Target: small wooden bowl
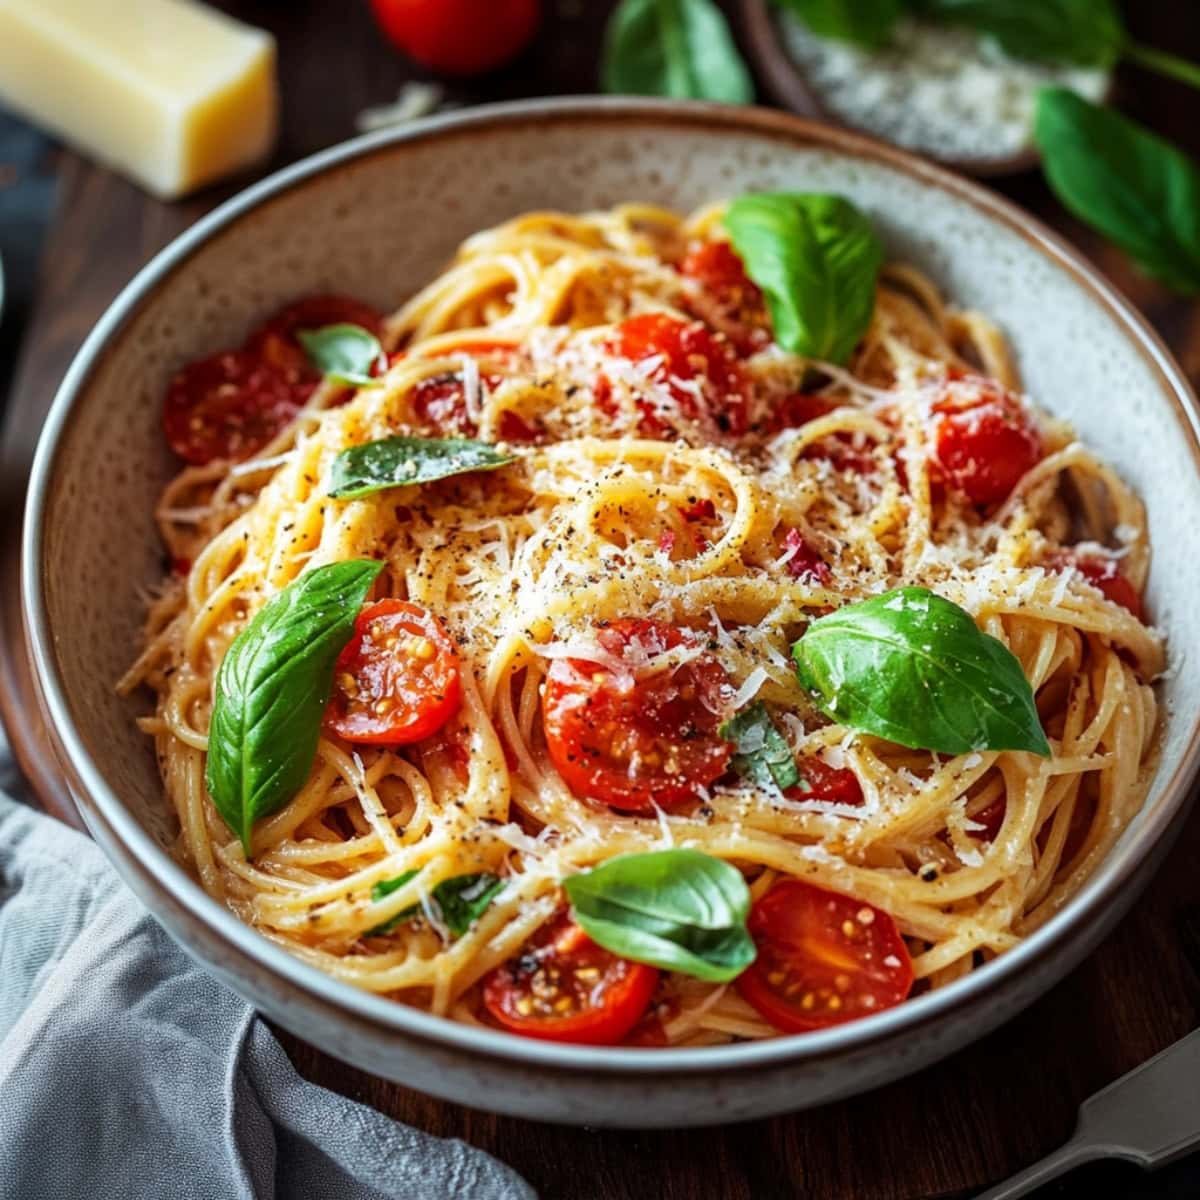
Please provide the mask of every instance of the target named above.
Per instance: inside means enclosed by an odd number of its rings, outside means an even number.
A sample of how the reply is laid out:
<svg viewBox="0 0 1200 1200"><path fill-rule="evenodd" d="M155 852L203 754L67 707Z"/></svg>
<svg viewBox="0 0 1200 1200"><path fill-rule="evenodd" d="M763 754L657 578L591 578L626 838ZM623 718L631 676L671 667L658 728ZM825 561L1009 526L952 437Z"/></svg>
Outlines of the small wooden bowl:
<svg viewBox="0 0 1200 1200"><path fill-rule="evenodd" d="M740 0L741 17L752 62L771 97L776 103L803 116L841 125L846 124L824 109L799 66L785 50L770 9L769 0ZM1033 144L1015 154L997 157L943 158L918 149L910 151L936 160L957 171L981 178L1015 174L1036 166L1041 157ZM880 136L869 128L858 126L859 131L875 136Z"/></svg>

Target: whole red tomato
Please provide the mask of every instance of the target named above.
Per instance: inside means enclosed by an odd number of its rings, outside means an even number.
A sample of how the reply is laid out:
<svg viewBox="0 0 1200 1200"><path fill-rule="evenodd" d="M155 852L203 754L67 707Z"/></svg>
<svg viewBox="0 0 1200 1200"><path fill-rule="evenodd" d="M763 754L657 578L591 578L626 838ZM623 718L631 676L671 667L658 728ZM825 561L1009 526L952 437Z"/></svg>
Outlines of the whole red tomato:
<svg viewBox="0 0 1200 1200"><path fill-rule="evenodd" d="M541 0L371 0L376 19L391 41L411 58L437 72L450 75L472 75L492 69L514 57L530 40L538 27L541 16Z"/></svg>

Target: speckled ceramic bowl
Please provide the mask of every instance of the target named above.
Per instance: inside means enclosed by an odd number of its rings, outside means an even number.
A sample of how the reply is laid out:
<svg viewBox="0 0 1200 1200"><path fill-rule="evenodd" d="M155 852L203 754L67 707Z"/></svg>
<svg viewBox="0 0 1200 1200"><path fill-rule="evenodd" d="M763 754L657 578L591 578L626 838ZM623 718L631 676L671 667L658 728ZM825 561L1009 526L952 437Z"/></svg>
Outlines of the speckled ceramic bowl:
<svg viewBox="0 0 1200 1200"><path fill-rule="evenodd" d="M462 1103L541 1119L604 1125L675 1126L735 1120L818 1104L910 1072L978 1037L1029 1003L1093 949L1147 881L1181 821L1197 766L1200 677L1190 670L1169 678L1161 770L1148 801L1113 853L1067 909L1009 954L958 983L872 1018L824 1032L719 1048L658 1051L549 1045L455 1024L349 988L290 957L207 897L166 851L174 832L149 743L132 726L137 705L117 699L111 687L134 653L145 590L161 576L161 553L150 513L174 466L159 431L159 405L170 372L187 360L237 342L262 315L300 294L337 289L390 308L437 272L464 235L532 208L591 209L634 198L686 209L717 197L765 187L846 193L875 219L894 257L918 263L958 302L987 310L1012 335L1031 394L1074 423L1144 496L1159 557L1149 588L1149 607L1169 633L1174 660L1200 661L1200 622L1190 617L1200 585L1196 555L1171 552L1192 544L1199 511L1197 416L1184 378L1146 324L1069 249L1030 219L985 191L901 153L852 135L766 111L621 100L569 100L478 109L351 142L281 172L222 207L165 250L125 290L88 340L65 380L43 434L31 483L23 560L24 616L48 721L79 807L91 831L137 894L190 953L267 1014L332 1054L389 1078Z"/></svg>

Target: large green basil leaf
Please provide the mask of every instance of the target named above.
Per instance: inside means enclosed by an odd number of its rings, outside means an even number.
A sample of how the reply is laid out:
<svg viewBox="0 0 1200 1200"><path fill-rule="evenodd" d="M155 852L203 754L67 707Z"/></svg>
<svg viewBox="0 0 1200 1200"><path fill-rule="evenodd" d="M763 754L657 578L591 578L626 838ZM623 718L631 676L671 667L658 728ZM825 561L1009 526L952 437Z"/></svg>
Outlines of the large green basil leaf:
<svg viewBox="0 0 1200 1200"><path fill-rule="evenodd" d="M915 0L913 5L921 15L970 28L988 37L1010 56L1021 59L1111 68L1119 58L1126 39L1124 26L1115 0Z"/></svg>
<svg viewBox="0 0 1200 1200"><path fill-rule="evenodd" d="M1048 757L1050 748L1040 723L1032 691L1016 657L998 640L980 631L967 611L921 587L904 587L863 602L848 605L812 623L792 649L801 685L812 692L820 709L838 723L909 747L956 754L982 750L1024 750Z"/></svg>
<svg viewBox="0 0 1200 1200"><path fill-rule="evenodd" d="M845 41L871 48L878 48L887 44L891 37L895 23L904 8L903 0L775 0L779 6L791 10L818 36Z"/></svg>
<svg viewBox="0 0 1200 1200"><path fill-rule="evenodd" d="M712 982L725 982L739 975L755 958L755 946L746 928L751 896L742 875L727 862L690 849L672 849L615 857L588 871L562 880L577 921L594 941L617 955Z"/></svg>
<svg viewBox="0 0 1200 1200"><path fill-rule="evenodd" d="M442 921L454 936L461 937L482 914L505 885L505 881L489 873L473 873L448 878L435 885L430 897ZM391 879L381 881L373 886L370 898L376 902L398 890L418 874L420 869L413 869ZM406 908L387 921L369 930L368 935L382 935L392 931L404 922L418 916L422 910L418 904Z"/></svg>
<svg viewBox="0 0 1200 1200"><path fill-rule="evenodd" d="M310 361L328 379L353 386L364 386L377 382L371 371L383 358L382 346L376 337L366 329L353 324L335 324L314 330L298 331L297 337Z"/></svg>
<svg viewBox="0 0 1200 1200"><path fill-rule="evenodd" d="M1200 172L1184 153L1115 111L1087 102L1067 89L1043 89L1039 96L1035 132L1047 178L1061 202L1077 216L1126 250L1145 272L1184 294L1200 293Z"/></svg>
<svg viewBox="0 0 1200 1200"><path fill-rule="evenodd" d="M280 809L302 787L311 769L338 656L352 634L355 620L383 563L367 560L334 563L304 573L267 602L230 646L217 672L206 768L206 785L220 815L240 839L249 857L253 822Z"/></svg>
<svg viewBox="0 0 1200 1200"><path fill-rule="evenodd" d="M712 0L622 0L610 17L605 36L601 72L602 85L607 92L705 99L737 104L752 103L754 96L753 83L732 38L723 14Z"/></svg>
<svg viewBox="0 0 1200 1200"><path fill-rule="evenodd" d="M332 465L330 495L336 498L354 498L387 488L430 482L457 474L498 468L514 461L516 457L487 443L468 438L428 438L396 436L352 446L338 454Z"/></svg>
<svg viewBox="0 0 1200 1200"><path fill-rule="evenodd" d="M763 290L770 311L775 339L784 349L812 358L844 364L869 326L875 305L875 282L884 257L883 247L867 218L843 197L820 194L764 193L737 197L724 215L725 226L750 278Z"/></svg>
<svg viewBox="0 0 1200 1200"><path fill-rule="evenodd" d="M722 725L718 732L721 737L735 744L735 752L731 762L732 769L742 777L765 787L775 786L782 790L800 785L801 777L791 748L772 720L762 701L755 701Z"/></svg>

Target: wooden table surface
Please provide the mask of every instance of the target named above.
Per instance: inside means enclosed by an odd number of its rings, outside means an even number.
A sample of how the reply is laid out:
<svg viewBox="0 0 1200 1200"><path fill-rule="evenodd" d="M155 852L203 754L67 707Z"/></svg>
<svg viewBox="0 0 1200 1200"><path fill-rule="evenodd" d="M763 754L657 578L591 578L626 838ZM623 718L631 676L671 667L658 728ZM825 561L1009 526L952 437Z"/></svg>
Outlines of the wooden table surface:
<svg viewBox="0 0 1200 1200"><path fill-rule="evenodd" d="M303 1075L433 1133L461 1137L515 1166L546 1196L613 1200L649 1196L695 1200L793 1196L865 1200L965 1195L1049 1151L1068 1136L1080 1100L1194 1028L1200 1015L1200 890L1195 864L1200 856L1200 814L1148 892L1102 949L1043 1000L1004 1028L936 1067L872 1094L812 1112L714 1130L645 1133L574 1130L498 1117L429 1099L338 1063L281 1031L283 1042ZM71 357L113 295L156 250L246 181L216 188L182 204L166 205L70 152L57 151L45 168L57 178L57 202L12 392L7 460L0 478L0 515L16 513L28 445ZM278 34L284 106L283 131L276 166L350 136L356 112L392 99L404 80L425 77L380 42L361 0L228 0L223 7ZM593 90L601 24L611 4L597 0L547 0L548 19L533 48L512 67L450 93L463 102ZM1133 273L1121 256L1063 214L1035 172L996 185L1074 240L1153 321L1196 384L1200 386L1200 305L1183 301ZM1120 74L1118 98L1127 111L1155 125L1200 158L1200 94L1131 70ZM1200 1195L1200 1165L1193 1161L1151 1179L1121 1165L1084 1169L1054 1195L1192 1196ZM1135 31L1148 41L1200 59L1200 18L1189 3L1127 5ZM26 748L37 735L22 689L21 663L0 655L7 718L24 727ZM15 581L9 555L0 556L0 643L15 645ZM58 795L46 756L26 750L21 759L38 791ZM0 161L0 191L21 181Z"/></svg>

